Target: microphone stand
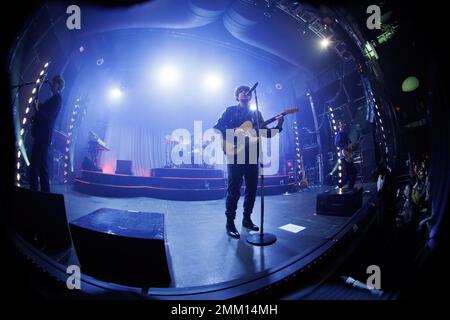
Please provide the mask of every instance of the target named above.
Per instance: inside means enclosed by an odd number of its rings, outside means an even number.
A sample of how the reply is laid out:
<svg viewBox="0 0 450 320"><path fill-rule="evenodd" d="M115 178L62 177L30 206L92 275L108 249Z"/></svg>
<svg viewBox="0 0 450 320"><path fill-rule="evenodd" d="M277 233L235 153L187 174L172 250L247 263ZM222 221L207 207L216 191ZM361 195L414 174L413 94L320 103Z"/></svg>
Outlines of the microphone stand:
<svg viewBox="0 0 450 320"><path fill-rule="evenodd" d="M35 82L26 82L28 83L23 83L11 86L10 89L12 89L10 90L17 89L14 95L14 97L12 103L12 107L14 108L16 101L20 91L22 88L23 87L35 84Z"/></svg>
<svg viewBox="0 0 450 320"><path fill-rule="evenodd" d="M34 82L28 82L22 83L15 85L10 86L11 91L12 90L17 89L14 95L14 97L12 102L12 106L14 109L15 105L15 104L21 89L23 87L36 84L36 82L32 81ZM45 74L43 78L43 80L38 86L37 92L36 96L38 96L42 85L44 83L47 81L47 74Z"/></svg>
<svg viewBox="0 0 450 320"><path fill-rule="evenodd" d="M261 169L261 191L260 195L261 203L261 227L259 233L251 234L246 237L247 242L254 245L260 246L264 246L269 245L274 243L277 239L275 235L270 233L264 233L264 172L263 165L260 159L259 154L257 157L257 164ZM256 115L257 129L258 153L260 153L261 157L263 156L262 151L261 138L259 130L260 130L259 112L259 108L257 96L256 87L254 91L255 96L255 100L257 116Z"/></svg>

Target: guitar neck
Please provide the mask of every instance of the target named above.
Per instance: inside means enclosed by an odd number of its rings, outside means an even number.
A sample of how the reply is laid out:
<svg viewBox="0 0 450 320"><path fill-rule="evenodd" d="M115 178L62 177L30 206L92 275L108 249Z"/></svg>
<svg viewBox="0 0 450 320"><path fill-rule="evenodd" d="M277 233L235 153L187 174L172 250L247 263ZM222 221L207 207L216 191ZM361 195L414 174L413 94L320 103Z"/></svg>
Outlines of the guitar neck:
<svg viewBox="0 0 450 320"><path fill-rule="evenodd" d="M280 116L284 116L285 114L286 113L281 113L265 121L259 126L264 127L277 120Z"/></svg>

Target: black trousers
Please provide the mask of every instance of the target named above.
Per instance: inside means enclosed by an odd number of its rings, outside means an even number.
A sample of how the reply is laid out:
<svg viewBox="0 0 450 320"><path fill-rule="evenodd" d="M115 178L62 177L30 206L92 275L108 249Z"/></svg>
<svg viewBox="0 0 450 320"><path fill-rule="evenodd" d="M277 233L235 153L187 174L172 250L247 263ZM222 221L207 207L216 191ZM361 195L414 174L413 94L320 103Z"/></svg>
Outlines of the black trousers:
<svg viewBox="0 0 450 320"><path fill-rule="evenodd" d="M33 144L31 157L30 162L30 189L33 190L38 191L38 186L40 181L40 191L45 192L50 192L49 173L48 162L49 154L48 156L49 146L47 141L40 141L39 139L35 139Z"/></svg>
<svg viewBox="0 0 450 320"><path fill-rule="evenodd" d="M356 179L357 172L355 166L353 162L349 162L344 159L341 159L341 164L343 168L343 176L340 180L342 181L338 185L339 188L343 188L348 181L348 187L351 188L354 186Z"/></svg>
<svg viewBox="0 0 450 320"><path fill-rule="evenodd" d="M227 164L228 172L228 185L226 201L226 213L227 219L235 219L238 202L243 179L245 179L245 186L244 211L244 218L250 218L254 205L256 196L258 181L258 164Z"/></svg>

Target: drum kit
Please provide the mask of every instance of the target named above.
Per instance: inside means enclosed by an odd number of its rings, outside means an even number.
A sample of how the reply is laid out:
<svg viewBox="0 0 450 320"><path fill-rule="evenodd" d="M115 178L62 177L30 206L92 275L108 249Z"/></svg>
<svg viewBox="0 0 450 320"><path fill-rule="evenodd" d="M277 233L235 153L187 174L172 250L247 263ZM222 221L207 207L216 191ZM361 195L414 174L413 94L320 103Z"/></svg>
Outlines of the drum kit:
<svg viewBox="0 0 450 320"><path fill-rule="evenodd" d="M213 166L208 164L210 162L204 157L207 157L207 154L203 154L202 163L197 165L194 160L198 155L203 153L204 145L195 143L193 137L190 139L183 139L183 137L175 137L172 135L166 135L164 142L167 146L166 151L166 167L181 168L213 168ZM183 157L183 153L186 152L190 160L190 163L174 164L171 159L171 151L174 146L182 144L183 148L180 152L180 157ZM186 149L187 151L182 151Z"/></svg>

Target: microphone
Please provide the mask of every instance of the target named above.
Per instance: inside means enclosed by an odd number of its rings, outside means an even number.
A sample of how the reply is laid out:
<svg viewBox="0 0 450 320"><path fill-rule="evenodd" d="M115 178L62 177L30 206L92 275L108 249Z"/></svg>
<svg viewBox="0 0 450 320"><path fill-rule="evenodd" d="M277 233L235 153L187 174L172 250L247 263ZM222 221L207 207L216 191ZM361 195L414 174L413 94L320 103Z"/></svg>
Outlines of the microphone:
<svg viewBox="0 0 450 320"><path fill-rule="evenodd" d="M257 87L259 83L257 81L250 89L246 94L247 96L251 96L251 95L255 90Z"/></svg>

